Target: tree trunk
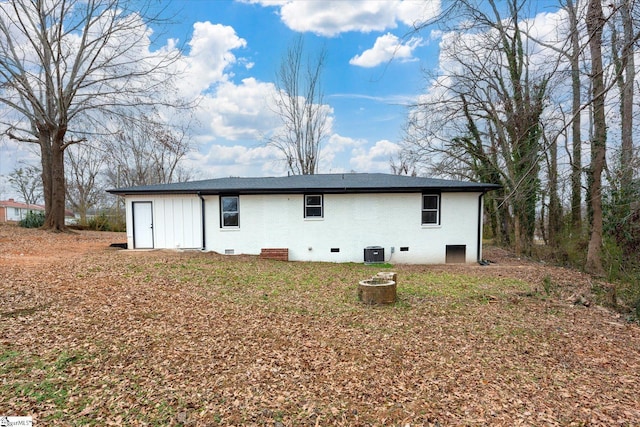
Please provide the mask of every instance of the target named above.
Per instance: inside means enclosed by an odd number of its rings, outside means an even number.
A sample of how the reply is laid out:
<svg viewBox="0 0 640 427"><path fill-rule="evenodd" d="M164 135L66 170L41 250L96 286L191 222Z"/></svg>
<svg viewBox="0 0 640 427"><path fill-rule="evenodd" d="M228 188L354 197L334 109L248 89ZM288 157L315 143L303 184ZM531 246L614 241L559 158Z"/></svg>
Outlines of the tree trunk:
<svg viewBox="0 0 640 427"><path fill-rule="evenodd" d="M580 34L578 30L578 20L575 7L572 1L568 0L567 7L570 17L570 35L572 48L570 57L571 67L572 95L572 151L571 174L571 227L574 233L580 233L582 226L581 206L582 202L582 185L581 126L581 93L580 70Z"/></svg>
<svg viewBox="0 0 640 427"><path fill-rule="evenodd" d="M493 238L497 245L498 244L502 243L501 235L500 231L498 227L499 221L499 215L493 195L485 194L485 207L490 233L489 233Z"/></svg>
<svg viewBox="0 0 640 427"><path fill-rule="evenodd" d="M635 78L635 66L633 44L634 39L632 18L630 13L628 0L623 0L620 6L620 12L622 20L624 37L621 55L622 63L624 66L624 75L619 75L621 82L621 158L620 156L621 179L620 183L623 194L626 194L631 186L633 178L632 160L633 156L633 103L634 95L633 86Z"/></svg>
<svg viewBox="0 0 640 427"><path fill-rule="evenodd" d="M65 218L65 211L66 189L64 175L64 158L63 143L66 130L63 126L55 132L50 131L46 125L43 125L39 131L41 151L42 155L44 197L45 199L45 221L42 228L54 231L66 231Z"/></svg>
<svg viewBox="0 0 640 427"><path fill-rule="evenodd" d="M42 172L43 196L45 204L45 212L48 211L53 199L52 192L52 172L51 168L52 166L51 157L52 159L50 140L50 132L43 127L38 129L38 137L41 154L41 160Z"/></svg>
<svg viewBox="0 0 640 427"><path fill-rule="evenodd" d="M592 65L591 79L592 85L593 109L593 119L594 131L591 146L591 177L590 200L592 215L591 231L585 268L589 273L602 276L604 272L602 260L603 226L602 197L602 174L605 160L606 142L605 93L605 87L603 75L602 50L602 36L604 21L601 0L589 0L586 23L590 38L589 43Z"/></svg>
<svg viewBox="0 0 640 427"><path fill-rule="evenodd" d="M52 147L52 173L51 177L52 183L52 198L50 207L46 212L45 222L43 228L55 231L66 231L65 218L65 198L64 161L64 153L57 144Z"/></svg>
<svg viewBox="0 0 640 427"><path fill-rule="evenodd" d="M562 227L562 208L558 194L558 173L557 150L557 146L555 142L552 142L549 148L549 163L548 180L549 196L548 219L548 244L553 247L559 247L560 234Z"/></svg>
<svg viewBox="0 0 640 427"><path fill-rule="evenodd" d="M521 228L520 221L520 217L517 213L514 217L514 222L513 226L514 230L514 251L516 255L522 255L523 250L523 246Z"/></svg>
<svg viewBox="0 0 640 427"><path fill-rule="evenodd" d="M515 237L513 222L513 218L510 212L510 205L506 202L501 203L503 206L500 221L501 230L502 238L502 243L506 245L506 246L510 246L514 244L514 235Z"/></svg>

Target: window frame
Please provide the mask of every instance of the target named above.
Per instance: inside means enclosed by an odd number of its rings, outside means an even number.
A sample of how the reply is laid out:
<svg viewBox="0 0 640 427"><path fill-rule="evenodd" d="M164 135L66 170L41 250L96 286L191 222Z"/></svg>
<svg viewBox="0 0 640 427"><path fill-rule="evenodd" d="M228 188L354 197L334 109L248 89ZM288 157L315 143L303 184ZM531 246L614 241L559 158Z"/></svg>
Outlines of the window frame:
<svg viewBox="0 0 640 427"><path fill-rule="evenodd" d="M304 219L324 219L324 194L314 193L309 194L304 194L303 199L303 213ZM320 197L320 204L308 204L308 197ZM320 215L309 215L307 210L311 208L320 209Z"/></svg>
<svg viewBox="0 0 640 427"><path fill-rule="evenodd" d="M219 196L219 214L220 228L225 229L240 229L240 199L239 195L235 194L226 194ZM236 198L236 210L232 211L226 211L224 208L224 198ZM235 213L237 217L237 225L225 225L224 215L227 213Z"/></svg>
<svg viewBox="0 0 640 427"><path fill-rule="evenodd" d="M437 226L441 225L441 193L423 193L421 196L421 225L429 227ZM435 197L437 204L436 208L425 208L425 203L426 197ZM435 211L436 215L435 222L425 222L425 213L430 213Z"/></svg>

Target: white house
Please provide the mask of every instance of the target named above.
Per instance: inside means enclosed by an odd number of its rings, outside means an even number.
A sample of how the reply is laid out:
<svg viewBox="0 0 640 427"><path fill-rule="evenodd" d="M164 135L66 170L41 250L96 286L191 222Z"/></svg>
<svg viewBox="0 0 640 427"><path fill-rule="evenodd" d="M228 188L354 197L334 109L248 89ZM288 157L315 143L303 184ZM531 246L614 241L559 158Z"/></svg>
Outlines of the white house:
<svg viewBox="0 0 640 427"><path fill-rule="evenodd" d="M18 222L24 219L29 212L44 212L46 207L35 204L28 204L16 201L10 198L10 199L4 201L0 201L0 222Z"/></svg>
<svg viewBox="0 0 640 427"><path fill-rule="evenodd" d="M380 174L365 174L349 173L260 178L224 178L190 182L121 188L108 191L125 198L128 248L140 249L163 248L197 249L225 254L263 254L298 261L415 263L476 262L482 257L483 193L500 187L493 184Z"/></svg>
<svg viewBox="0 0 640 427"><path fill-rule="evenodd" d="M45 214L45 206L36 204L28 204L16 201L11 198L4 201L0 201L0 223L5 222L13 223L18 222L26 218L28 212ZM71 210L65 210L65 224L69 225L77 222L75 215Z"/></svg>

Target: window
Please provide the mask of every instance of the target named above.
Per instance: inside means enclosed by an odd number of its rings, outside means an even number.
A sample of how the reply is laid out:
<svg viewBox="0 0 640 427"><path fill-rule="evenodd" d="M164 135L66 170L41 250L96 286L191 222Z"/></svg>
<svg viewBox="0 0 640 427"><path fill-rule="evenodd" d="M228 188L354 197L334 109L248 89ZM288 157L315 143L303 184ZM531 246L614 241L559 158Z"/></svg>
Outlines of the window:
<svg viewBox="0 0 640 427"><path fill-rule="evenodd" d="M221 227L224 228L235 227L239 227L239 196L220 196L221 218Z"/></svg>
<svg viewBox="0 0 640 427"><path fill-rule="evenodd" d="M305 195L304 199L305 201L304 210L304 214L305 218L323 218L323 195Z"/></svg>
<svg viewBox="0 0 640 427"><path fill-rule="evenodd" d="M440 195L423 195L422 208L422 225L439 225L440 221Z"/></svg>

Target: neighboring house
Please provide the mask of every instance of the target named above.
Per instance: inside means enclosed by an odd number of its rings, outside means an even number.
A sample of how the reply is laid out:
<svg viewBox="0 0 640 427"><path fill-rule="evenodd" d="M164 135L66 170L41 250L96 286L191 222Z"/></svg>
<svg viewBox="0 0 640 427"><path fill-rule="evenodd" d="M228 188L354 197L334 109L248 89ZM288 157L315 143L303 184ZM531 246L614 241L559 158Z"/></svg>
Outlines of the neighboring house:
<svg viewBox="0 0 640 427"><path fill-rule="evenodd" d="M41 212L44 214L45 210L44 206L36 204L29 204L18 202L11 198L5 201L0 201L0 223L5 222L18 222L25 218L28 212ZM75 215L72 211L66 210L65 213L65 223L69 225L75 223Z"/></svg>
<svg viewBox="0 0 640 427"><path fill-rule="evenodd" d="M198 249L226 254L274 254L285 259L300 261L421 263L476 262L482 258L483 193L500 187L492 184L380 174L345 173L262 178L229 178L113 189L108 192L125 197L128 247L136 249L165 248Z"/></svg>
<svg viewBox="0 0 640 427"><path fill-rule="evenodd" d="M0 201L0 222L18 222L25 218L28 212L44 212L46 207L36 204L29 204L18 202L11 198L5 201Z"/></svg>

